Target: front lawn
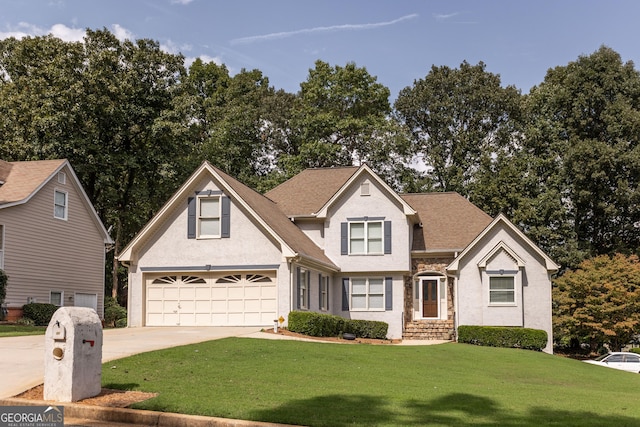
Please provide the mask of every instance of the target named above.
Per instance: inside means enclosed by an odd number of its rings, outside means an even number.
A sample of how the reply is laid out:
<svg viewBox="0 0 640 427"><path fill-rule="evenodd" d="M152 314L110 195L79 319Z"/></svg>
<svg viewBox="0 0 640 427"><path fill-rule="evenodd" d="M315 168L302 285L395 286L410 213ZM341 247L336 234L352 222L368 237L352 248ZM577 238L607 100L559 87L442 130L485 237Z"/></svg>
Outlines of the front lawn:
<svg viewBox="0 0 640 427"><path fill-rule="evenodd" d="M30 335L44 335L46 331L46 326L27 326L8 324L4 324L0 326L0 337L8 337Z"/></svg>
<svg viewBox="0 0 640 427"><path fill-rule="evenodd" d="M160 396L133 406L140 409L315 426L542 426L640 426L640 375L589 365L578 361L531 351L480 347L461 344L447 344L431 346L351 345L236 338L231 338L142 354L103 364L103 387L158 392Z"/></svg>

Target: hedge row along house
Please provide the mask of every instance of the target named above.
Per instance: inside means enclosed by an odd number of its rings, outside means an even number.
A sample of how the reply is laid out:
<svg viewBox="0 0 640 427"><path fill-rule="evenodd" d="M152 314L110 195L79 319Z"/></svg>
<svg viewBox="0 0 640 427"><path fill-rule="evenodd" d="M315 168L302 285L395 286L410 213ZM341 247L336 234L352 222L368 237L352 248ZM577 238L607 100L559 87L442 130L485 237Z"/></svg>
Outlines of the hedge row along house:
<svg viewBox="0 0 640 427"><path fill-rule="evenodd" d="M350 318L388 322L388 339L455 339L458 325L518 326L544 330L548 335L547 353L552 351L551 276L559 267L503 215L492 218L457 193L397 194L367 166L307 169L263 196L205 161L118 256L129 269L128 317L129 326L271 326L294 310L307 310Z"/></svg>
<svg viewBox="0 0 640 427"><path fill-rule="evenodd" d="M75 306L92 307L102 318L104 302L105 254L113 242L89 200L69 162L63 159L57 160L14 162L0 161L0 267L8 277L8 282L3 310L9 320L18 320L22 315L22 307L29 302L49 303L59 306Z"/></svg>

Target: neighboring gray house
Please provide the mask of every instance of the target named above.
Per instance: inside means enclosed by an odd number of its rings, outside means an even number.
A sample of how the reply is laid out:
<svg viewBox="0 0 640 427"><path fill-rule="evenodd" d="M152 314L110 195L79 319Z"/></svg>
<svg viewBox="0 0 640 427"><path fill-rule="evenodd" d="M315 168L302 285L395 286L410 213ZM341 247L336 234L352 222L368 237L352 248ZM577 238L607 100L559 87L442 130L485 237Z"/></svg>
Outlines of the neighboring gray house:
<svg viewBox="0 0 640 427"><path fill-rule="evenodd" d="M397 194L367 166L317 169L308 169L262 196L205 161L120 254L119 259L129 267L129 326L222 325L270 326L281 316L286 320L291 310L308 310L356 319L380 320L389 323L388 338L454 339L457 325L497 325L530 327L546 330L550 338L545 351L552 352L551 276L559 267L503 216L493 219L457 193Z"/></svg>
<svg viewBox="0 0 640 427"><path fill-rule="evenodd" d="M60 306L81 306L94 308L102 318L103 312L105 265L105 249L112 241L89 200L72 168L67 160L57 160L10 162L0 161L0 268L9 276L5 305L10 319L14 320L22 317L22 306L30 302L50 303Z"/></svg>

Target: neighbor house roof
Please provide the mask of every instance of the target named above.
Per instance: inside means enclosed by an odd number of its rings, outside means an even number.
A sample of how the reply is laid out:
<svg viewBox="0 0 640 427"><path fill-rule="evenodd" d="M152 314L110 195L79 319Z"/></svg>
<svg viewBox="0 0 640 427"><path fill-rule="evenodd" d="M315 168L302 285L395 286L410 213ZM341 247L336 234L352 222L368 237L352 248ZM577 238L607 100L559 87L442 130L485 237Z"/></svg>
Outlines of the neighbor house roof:
<svg viewBox="0 0 640 427"><path fill-rule="evenodd" d="M0 209L10 208L10 207L27 203L44 185L52 179L66 166L71 176L70 177L81 196L81 200L103 237L105 244L113 244L113 241L84 190L72 167L66 159L8 162L0 160Z"/></svg>
<svg viewBox="0 0 640 427"><path fill-rule="evenodd" d="M62 159L56 160L29 161L17 162L8 162L0 160L0 194L0 207L5 204L14 204L27 201L36 191L48 181L48 179L62 167L66 160Z"/></svg>
<svg viewBox="0 0 640 427"><path fill-rule="evenodd" d="M415 225L412 252L440 252L461 251L469 245L492 221L491 217L458 193L450 192L442 192L440 193L427 193L401 194L400 197L416 210L420 219L420 225Z"/></svg>

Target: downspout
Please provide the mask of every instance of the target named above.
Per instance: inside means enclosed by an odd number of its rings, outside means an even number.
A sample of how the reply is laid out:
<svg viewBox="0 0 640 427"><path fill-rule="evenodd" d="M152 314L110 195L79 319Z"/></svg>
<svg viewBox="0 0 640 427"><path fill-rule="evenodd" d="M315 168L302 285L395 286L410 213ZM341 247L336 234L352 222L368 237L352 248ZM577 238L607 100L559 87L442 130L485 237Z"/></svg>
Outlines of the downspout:
<svg viewBox="0 0 640 427"><path fill-rule="evenodd" d="M524 300L525 302L524 295L524 268L523 266L520 270L521 290L521 299L522 327L526 327L525 322L525 309Z"/></svg>

